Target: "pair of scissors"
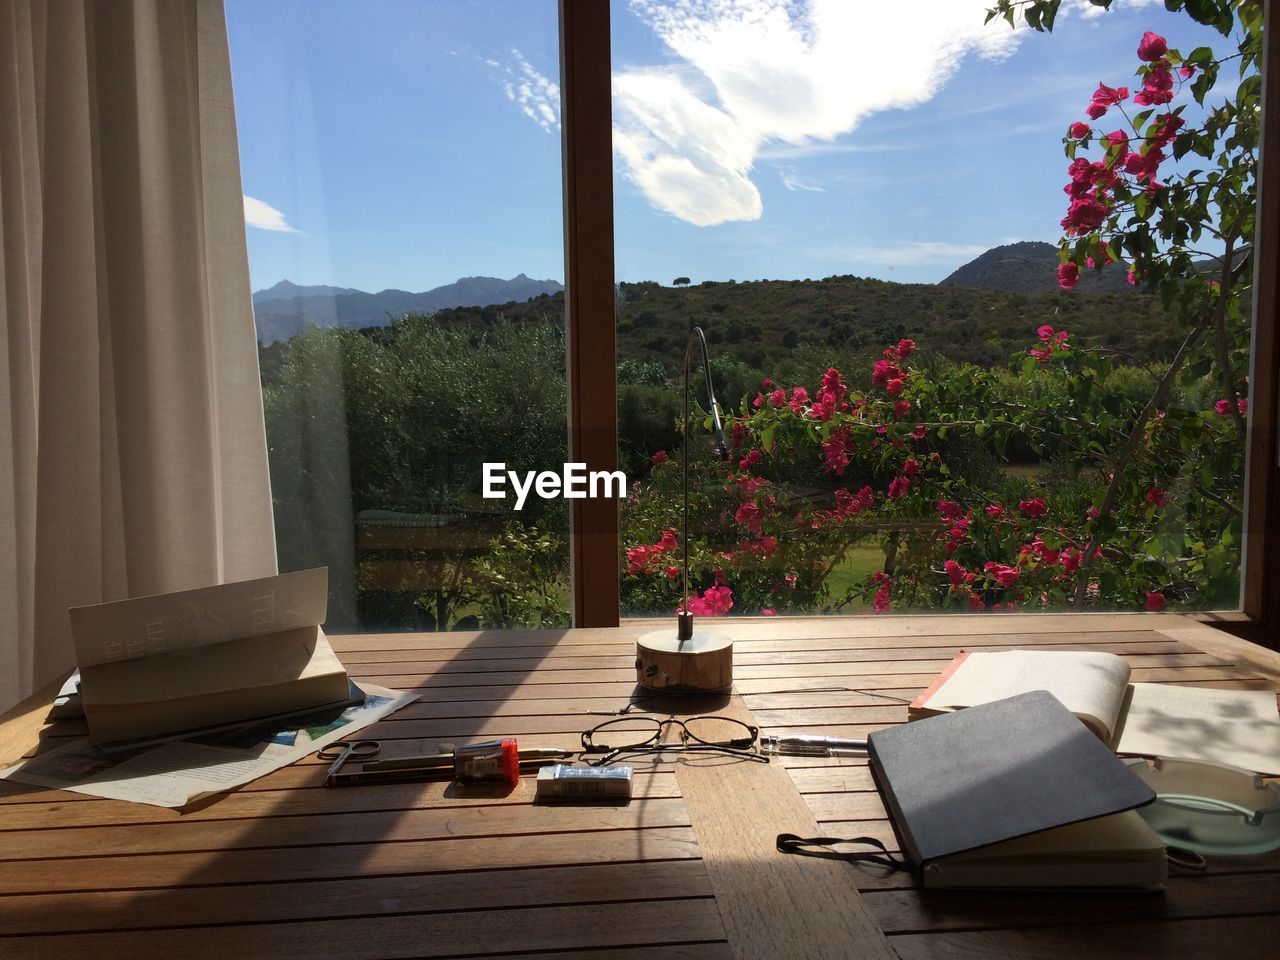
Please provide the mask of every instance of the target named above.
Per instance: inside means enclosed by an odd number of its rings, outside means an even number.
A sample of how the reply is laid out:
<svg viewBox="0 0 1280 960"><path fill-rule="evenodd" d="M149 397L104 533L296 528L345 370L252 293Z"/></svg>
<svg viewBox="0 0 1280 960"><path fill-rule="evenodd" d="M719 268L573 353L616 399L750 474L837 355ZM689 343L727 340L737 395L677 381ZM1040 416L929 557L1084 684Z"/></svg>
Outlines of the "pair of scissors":
<svg viewBox="0 0 1280 960"><path fill-rule="evenodd" d="M378 740L338 740L320 749L317 754L318 758L333 761L326 772L325 781L326 785L330 785L334 777L349 759L364 760L379 753L381 746Z"/></svg>

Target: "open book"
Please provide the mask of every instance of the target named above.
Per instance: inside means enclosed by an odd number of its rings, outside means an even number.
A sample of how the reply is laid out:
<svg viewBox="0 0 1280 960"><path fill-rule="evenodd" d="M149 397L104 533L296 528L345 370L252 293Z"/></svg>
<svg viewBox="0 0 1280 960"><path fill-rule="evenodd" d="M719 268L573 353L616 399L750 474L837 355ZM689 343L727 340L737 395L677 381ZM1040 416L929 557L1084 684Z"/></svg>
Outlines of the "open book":
<svg viewBox="0 0 1280 960"><path fill-rule="evenodd" d="M962 652L909 707L909 719L915 720L1035 690L1046 690L1055 696L1100 739L1118 753L1209 761L1267 774L1280 774L1280 717L1275 694L1267 691L1226 690L1158 683L1130 683L1130 667L1122 657L1100 652L1017 651L997 652Z"/></svg>
<svg viewBox="0 0 1280 960"><path fill-rule="evenodd" d="M353 702L347 674L321 629L327 600L327 570L321 568L254 580L70 609L70 617L80 674L80 697L92 741L98 743L156 737L331 706L343 707Z"/></svg>

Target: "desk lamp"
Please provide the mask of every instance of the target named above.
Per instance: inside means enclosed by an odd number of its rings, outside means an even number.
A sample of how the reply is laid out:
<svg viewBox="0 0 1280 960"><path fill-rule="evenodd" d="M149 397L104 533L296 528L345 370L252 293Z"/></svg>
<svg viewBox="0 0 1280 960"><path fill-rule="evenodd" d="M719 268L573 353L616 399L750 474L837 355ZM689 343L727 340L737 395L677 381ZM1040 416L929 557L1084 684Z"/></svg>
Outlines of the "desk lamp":
<svg viewBox="0 0 1280 960"><path fill-rule="evenodd" d="M704 692L726 690L732 685L732 640L721 632L695 626L694 616L689 609L690 582L689 567L689 392L690 370L695 343L700 346L708 404L715 436L715 449L722 460L728 453L719 408L714 394L705 336L700 327L693 327L687 344L683 374L684 393L683 410L683 515L681 537L683 552L682 572L683 602L676 616L676 625L649 632L638 638L636 656L637 682L646 689L676 692Z"/></svg>

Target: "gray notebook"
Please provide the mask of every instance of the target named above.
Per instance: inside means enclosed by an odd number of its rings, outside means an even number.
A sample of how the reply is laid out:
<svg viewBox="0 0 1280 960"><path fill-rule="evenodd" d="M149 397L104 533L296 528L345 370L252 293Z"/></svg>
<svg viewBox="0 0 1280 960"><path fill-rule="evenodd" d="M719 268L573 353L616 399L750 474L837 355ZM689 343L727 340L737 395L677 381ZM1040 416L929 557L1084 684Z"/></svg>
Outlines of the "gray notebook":
<svg viewBox="0 0 1280 960"><path fill-rule="evenodd" d="M908 858L930 878L930 866L951 860L973 864L978 858L959 856L989 848L978 885L1156 886L1164 877L1164 850L1135 815L1098 823L1096 831L1084 825L1041 844L1023 843L998 849L995 845L1131 810L1154 800L1154 793L1050 693L1036 691L876 732L869 739L870 761ZM1034 860L1041 854L1062 864L1059 874ZM1116 870L1117 864L1140 862L1140 870ZM1097 868L1096 875L1076 869L1085 861Z"/></svg>

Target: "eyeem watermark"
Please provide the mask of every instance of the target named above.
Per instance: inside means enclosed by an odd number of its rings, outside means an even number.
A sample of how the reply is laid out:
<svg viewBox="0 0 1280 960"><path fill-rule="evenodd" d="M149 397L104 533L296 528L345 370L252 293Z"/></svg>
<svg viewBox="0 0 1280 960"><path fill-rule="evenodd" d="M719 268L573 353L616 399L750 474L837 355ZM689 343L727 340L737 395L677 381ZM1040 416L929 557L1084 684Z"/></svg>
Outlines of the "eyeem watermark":
<svg viewBox="0 0 1280 960"><path fill-rule="evenodd" d="M482 496L489 499L505 499L507 495L505 488L508 479L516 496L514 509L518 511L522 509L530 492L534 492L543 499L623 498L626 494L627 480L623 471L588 471L584 463L565 463L561 474L550 471L527 471L523 478L515 471L506 470L506 464L501 462L484 462Z"/></svg>

